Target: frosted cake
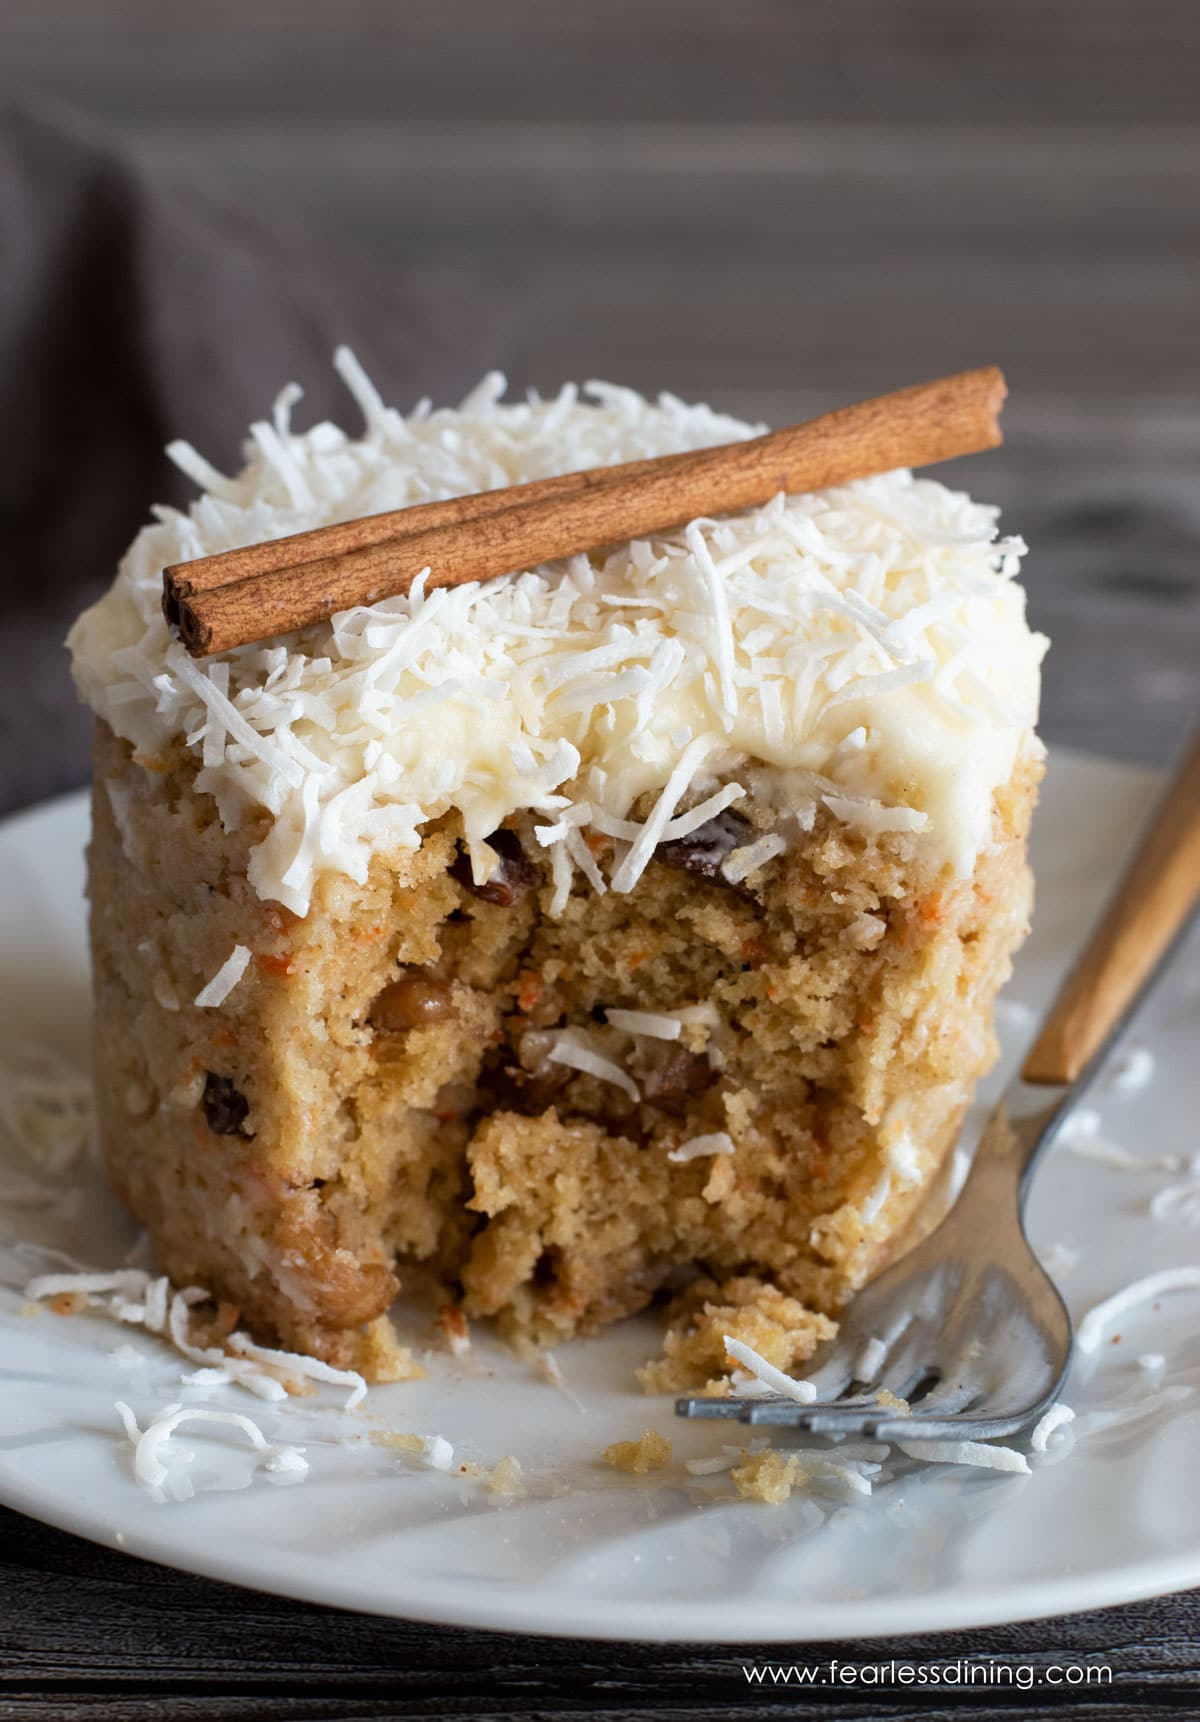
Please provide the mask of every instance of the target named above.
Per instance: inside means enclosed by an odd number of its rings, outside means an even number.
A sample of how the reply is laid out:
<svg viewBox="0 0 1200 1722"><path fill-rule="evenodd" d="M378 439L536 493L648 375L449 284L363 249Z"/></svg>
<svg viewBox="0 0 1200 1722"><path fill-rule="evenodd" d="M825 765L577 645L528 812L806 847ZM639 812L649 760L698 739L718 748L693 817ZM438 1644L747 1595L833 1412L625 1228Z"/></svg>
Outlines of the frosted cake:
<svg viewBox="0 0 1200 1722"><path fill-rule="evenodd" d="M185 444L171 452L203 493L185 514L161 508L69 639L78 689L97 715L90 887L99 1115L112 1184L148 1230L160 1272L234 1306L257 1336L381 1378L397 1367L387 1312L400 1285L431 1279L466 1317L493 1317L515 1342L554 1343L675 1295L676 1321L648 1385L672 1388L721 1373L712 1312L786 1368L805 1358L926 1197L994 1047L990 1007L1028 923L1026 835L1042 761L1034 731L1044 639L1028 630L1017 572L1023 544L996 536L995 511L903 470L488 582L384 600L283 639L195 662L167 629L160 603L163 565L367 514L591 466L733 441L756 429L699 407L602 386L507 405L493 376L455 410L390 411L345 352L337 361L367 420L358 438L327 424L293 430L294 389L251 432L241 473L222 476Z"/></svg>

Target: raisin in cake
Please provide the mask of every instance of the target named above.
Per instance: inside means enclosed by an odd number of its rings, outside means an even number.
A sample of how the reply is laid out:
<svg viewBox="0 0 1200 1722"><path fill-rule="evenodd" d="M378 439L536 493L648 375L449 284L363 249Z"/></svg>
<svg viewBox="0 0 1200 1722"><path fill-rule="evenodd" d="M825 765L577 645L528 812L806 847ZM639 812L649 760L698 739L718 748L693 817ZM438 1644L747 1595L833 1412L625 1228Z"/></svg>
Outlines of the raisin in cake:
<svg viewBox="0 0 1200 1722"><path fill-rule="evenodd" d="M925 1199L994 1046L990 1007L1026 928L1031 891L1024 846L1042 760L1034 725L1044 640L1029 631L1016 574L1022 543L996 538L994 510L900 471L488 583L387 600L286 638L195 663L170 636L159 607L162 565L368 513L581 468L733 440L756 429L701 408L606 387L506 405L492 377L455 411L387 410L345 352L337 360L367 419L357 439L326 423L296 432L290 390L251 435L242 472L224 477L183 444L171 452L204 493L186 514L162 509L70 637L78 688L97 716L90 885L99 1107L111 1181L149 1232L160 1270L235 1304L260 1337L386 1375L388 1309L407 1272L435 1276L469 1315L495 1317L513 1340L547 1343L595 1330L694 1280L711 1302L789 1332L789 1362L810 1348ZM712 1336L673 1333L674 1384Z"/></svg>

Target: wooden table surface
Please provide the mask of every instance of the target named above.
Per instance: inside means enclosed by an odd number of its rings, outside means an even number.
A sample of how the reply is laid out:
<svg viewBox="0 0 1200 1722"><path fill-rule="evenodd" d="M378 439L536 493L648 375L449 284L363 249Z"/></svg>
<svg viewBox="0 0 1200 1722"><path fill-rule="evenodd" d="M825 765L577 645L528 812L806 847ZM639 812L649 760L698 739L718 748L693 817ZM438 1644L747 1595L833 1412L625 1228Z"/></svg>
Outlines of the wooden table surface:
<svg viewBox="0 0 1200 1722"><path fill-rule="evenodd" d="M497 353L519 386L593 375L676 392L777 422L927 375L994 359L1013 387L1006 448L973 463L964 483L1004 505L1007 523L1031 541L1027 578L1032 618L1053 636L1042 726L1047 739L1161 764L1181 740L1200 703L1200 221L1200 10L1183 0L909 0L606 0L413 0L393 9L372 0L211 0L201 9L149 0L7 0L0 18L0 79L71 104L161 165L310 233L312 244L485 294L497 320ZM1154 1717L1200 1713L1200 1601L1196 1593L1083 1616L936 1638L815 1648L641 1647L448 1631L340 1614L159 1570L0 1512L0 1718L358 1718L392 1716L739 1716ZM1112 1664L1115 1685L1089 1694L993 1688L929 1700L898 1687L804 1698L746 1686L744 1662L830 1656L871 1661L989 1656L1042 1666L1090 1656Z"/></svg>

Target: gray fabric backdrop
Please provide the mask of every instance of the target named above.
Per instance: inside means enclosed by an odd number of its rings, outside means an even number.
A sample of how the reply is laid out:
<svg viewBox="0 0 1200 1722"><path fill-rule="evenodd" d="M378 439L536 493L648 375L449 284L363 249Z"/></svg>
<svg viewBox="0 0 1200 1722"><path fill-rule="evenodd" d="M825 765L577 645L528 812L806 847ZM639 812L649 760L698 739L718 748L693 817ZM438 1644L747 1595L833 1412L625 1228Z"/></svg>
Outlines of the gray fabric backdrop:
<svg viewBox="0 0 1200 1722"><path fill-rule="evenodd" d="M468 295L412 284L399 260L382 267L331 252L187 188L77 120L12 108L0 120L0 588L6 659L0 683L0 813L84 781L90 720L74 701L61 641L77 611L102 591L152 502L182 503L195 492L161 452L171 437L185 436L219 464L235 462L244 430L290 378L306 387L298 416L355 415L328 362L335 343L350 340L390 399L449 398L473 383L496 346L495 330L468 308Z"/></svg>

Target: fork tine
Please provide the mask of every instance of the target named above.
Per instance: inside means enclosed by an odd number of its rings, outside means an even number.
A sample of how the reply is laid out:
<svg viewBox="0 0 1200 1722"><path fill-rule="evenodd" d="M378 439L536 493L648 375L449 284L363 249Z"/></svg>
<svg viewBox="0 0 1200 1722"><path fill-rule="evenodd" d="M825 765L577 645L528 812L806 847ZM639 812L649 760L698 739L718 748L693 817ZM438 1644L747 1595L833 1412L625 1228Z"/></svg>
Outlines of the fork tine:
<svg viewBox="0 0 1200 1722"><path fill-rule="evenodd" d="M873 1392L833 1402L821 1401L807 1404L781 1397L715 1399L703 1396L690 1396L677 1399L675 1408L678 1415L699 1420L726 1420L752 1424L792 1428L820 1433L860 1433L865 1423L896 1423L896 1414L885 1407L880 1407Z"/></svg>
<svg viewBox="0 0 1200 1722"><path fill-rule="evenodd" d="M906 1445L924 1440L992 1440L1013 1435L1028 1424L1028 1413L991 1417L975 1413L944 1414L898 1413L869 1401L805 1406L787 1399L713 1400L683 1398L677 1401L677 1411L684 1416L695 1415L739 1421L754 1427L772 1426L812 1435L858 1436Z"/></svg>
<svg viewBox="0 0 1200 1722"><path fill-rule="evenodd" d="M789 1427L811 1432L857 1433L861 1431L865 1420L877 1415L891 1416L891 1412L881 1411L873 1396L804 1405L777 1399L746 1401L746 1412L742 1420L753 1425L769 1425Z"/></svg>

